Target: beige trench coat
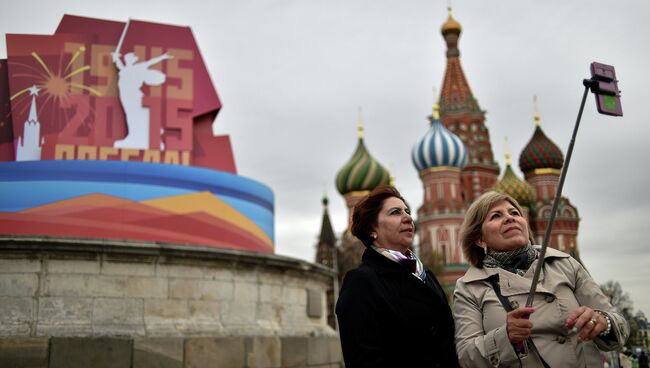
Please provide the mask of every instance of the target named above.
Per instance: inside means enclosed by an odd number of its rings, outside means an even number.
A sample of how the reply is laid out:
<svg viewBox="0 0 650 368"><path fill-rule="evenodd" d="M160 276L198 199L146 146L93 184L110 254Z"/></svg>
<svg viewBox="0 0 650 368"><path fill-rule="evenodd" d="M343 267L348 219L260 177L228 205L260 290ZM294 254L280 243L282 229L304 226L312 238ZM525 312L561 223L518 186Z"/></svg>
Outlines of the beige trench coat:
<svg viewBox="0 0 650 368"><path fill-rule="evenodd" d="M545 257L545 263L540 278L533 304L535 311L531 316L533 327L531 335L541 355L552 368L602 367L598 349L606 351L621 348L629 335L629 327L623 316L612 307L608 299L581 264L567 254L548 247ZM454 297L455 336L458 355L462 367L544 367L538 357L532 352L520 358L515 352L507 336L506 327L506 313L487 279L498 273L501 292L515 307L525 305L537 259L523 277L499 268L481 268L471 267L462 278L457 281ZM612 323L612 338L605 340L598 338L588 342L579 342L576 335L571 336L564 323L571 312L583 305L606 312Z"/></svg>

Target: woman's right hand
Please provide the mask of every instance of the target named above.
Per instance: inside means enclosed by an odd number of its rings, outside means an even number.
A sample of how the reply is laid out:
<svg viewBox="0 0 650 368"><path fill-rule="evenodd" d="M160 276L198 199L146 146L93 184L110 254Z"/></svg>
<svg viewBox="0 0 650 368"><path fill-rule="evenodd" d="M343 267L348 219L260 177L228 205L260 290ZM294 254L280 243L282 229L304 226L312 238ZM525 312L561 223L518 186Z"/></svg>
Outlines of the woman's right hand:
<svg viewBox="0 0 650 368"><path fill-rule="evenodd" d="M533 325L529 318L530 315L534 312L534 308L530 307L520 307L507 313L506 326L508 337L511 343L518 343L526 340L530 336Z"/></svg>

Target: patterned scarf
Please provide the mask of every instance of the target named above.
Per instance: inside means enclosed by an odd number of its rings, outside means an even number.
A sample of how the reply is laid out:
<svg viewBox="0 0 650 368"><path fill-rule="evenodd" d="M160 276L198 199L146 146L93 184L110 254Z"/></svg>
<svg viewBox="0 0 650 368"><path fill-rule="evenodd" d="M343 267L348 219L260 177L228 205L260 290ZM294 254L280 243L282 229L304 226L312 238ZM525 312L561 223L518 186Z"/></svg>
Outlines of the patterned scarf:
<svg viewBox="0 0 650 368"><path fill-rule="evenodd" d="M513 273L523 276L537 257L537 252L534 246L533 247L530 243L525 246L516 250L501 252L488 252L483 261L484 267L493 268L499 267Z"/></svg>
<svg viewBox="0 0 650 368"><path fill-rule="evenodd" d="M414 272L411 272L412 274L422 281L425 281L426 275L423 264L415 254L409 250L408 250L406 255L400 252L385 248L382 248L372 244L372 249L373 249L387 258L397 263L404 264L415 262L415 268Z"/></svg>

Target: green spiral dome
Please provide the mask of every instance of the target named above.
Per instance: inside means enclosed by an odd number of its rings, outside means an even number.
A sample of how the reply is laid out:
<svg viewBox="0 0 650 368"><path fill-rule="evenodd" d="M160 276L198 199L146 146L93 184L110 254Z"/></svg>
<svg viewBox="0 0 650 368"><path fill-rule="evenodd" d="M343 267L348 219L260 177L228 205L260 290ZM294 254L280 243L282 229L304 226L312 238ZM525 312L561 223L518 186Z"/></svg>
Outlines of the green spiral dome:
<svg viewBox="0 0 650 368"><path fill-rule="evenodd" d="M336 184L338 192L343 195L357 191L370 191L380 185L390 183L390 173L370 155L365 146L362 138L360 136L356 150L350 159L338 172L336 178Z"/></svg>

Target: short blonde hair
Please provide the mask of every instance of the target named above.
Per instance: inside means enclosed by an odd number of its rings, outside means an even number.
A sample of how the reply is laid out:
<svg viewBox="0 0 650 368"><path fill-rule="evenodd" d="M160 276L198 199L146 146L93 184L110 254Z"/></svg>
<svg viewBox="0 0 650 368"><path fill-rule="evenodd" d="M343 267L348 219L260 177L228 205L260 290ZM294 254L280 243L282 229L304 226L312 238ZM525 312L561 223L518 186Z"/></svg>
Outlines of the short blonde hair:
<svg viewBox="0 0 650 368"><path fill-rule="evenodd" d="M477 245L482 236L482 225L492 207L505 200L514 206L523 216L523 212L521 207L515 199L504 193L497 191L488 191L477 198L472 204L467 211L463 222L461 226L460 233L461 248L465 257L471 265L481 268L485 257L485 250ZM530 241L532 234L528 222L526 222Z"/></svg>

